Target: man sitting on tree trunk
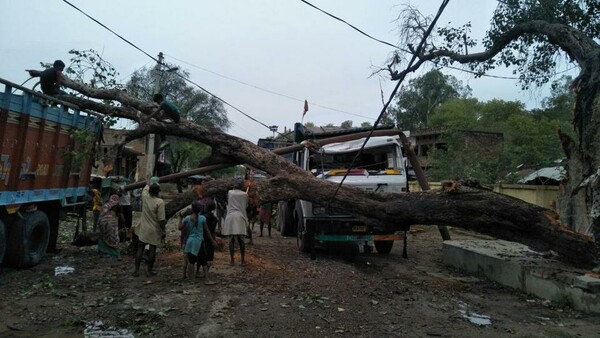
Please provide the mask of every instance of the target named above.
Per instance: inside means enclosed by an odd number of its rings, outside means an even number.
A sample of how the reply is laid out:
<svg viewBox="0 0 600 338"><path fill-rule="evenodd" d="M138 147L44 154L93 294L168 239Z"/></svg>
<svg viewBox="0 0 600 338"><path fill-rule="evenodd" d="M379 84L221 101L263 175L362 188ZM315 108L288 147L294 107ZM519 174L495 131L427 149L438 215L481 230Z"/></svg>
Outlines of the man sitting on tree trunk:
<svg viewBox="0 0 600 338"><path fill-rule="evenodd" d="M159 109L154 112L147 117L149 119L158 114L157 119L161 120L165 122L170 122L179 123L180 119L178 107L173 103L165 98L162 94L154 94L153 101L159 104ZM164 114L160 114L160 112L164 112Z"/></svg>
<svg viewBox="0 0 600 338"><path fill-rule="evenodd" d="M68 95L66 92L60 89L60 86L62 78L62 71L64 70L65 66L64 62L60 60L56 60L53 64L53 67L47 69L41 72L36 70L27 70L32 77L40 77L40 82L41 88L43 93L47 95Z"/></svg>

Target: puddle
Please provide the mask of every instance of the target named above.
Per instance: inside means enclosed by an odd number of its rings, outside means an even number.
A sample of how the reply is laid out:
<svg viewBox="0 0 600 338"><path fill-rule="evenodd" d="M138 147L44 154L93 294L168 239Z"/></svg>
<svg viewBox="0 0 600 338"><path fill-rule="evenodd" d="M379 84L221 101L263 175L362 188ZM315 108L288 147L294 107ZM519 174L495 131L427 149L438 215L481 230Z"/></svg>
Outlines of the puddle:
<svg viewBox="0 0 600 338"><path fill-rule="evenodd" d="M107 337L114 338L134 338L134 335L127 329L120 329L112 327L105 327L104 321L99 320L95 321L86 323L86 325L83 333L85 338L103 338Z"/></svg>
<svg viewBox="0 0 600 338"><path fill-rule="evenodd" d="M480 326L487 326L492 324L490 316L478 314L470 311L468 310L468 306L464 303L463 302L459 302L459 312L463 318L467 320L471 323Z"/></svg>
<svg viewBox="0 0 600 338"><path fill-rule="evenodd" d="M74 272L74 268L73 267L65 266L58 266L56 267L55 268L55 276L62 275L70 274Z"/></svg>

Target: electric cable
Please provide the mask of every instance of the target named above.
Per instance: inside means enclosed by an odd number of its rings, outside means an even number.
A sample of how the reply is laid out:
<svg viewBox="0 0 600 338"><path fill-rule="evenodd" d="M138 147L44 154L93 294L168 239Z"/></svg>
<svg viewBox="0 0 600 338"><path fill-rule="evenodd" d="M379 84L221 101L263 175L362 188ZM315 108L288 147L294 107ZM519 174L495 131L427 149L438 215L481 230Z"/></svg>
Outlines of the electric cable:
<svg viewBox="0 0 600 338"><path fill-rule="evenodd" d="M161 62L156 58L152 56L148 53L133 43L123 37L102 23L74 5L67 0L61 0L87 17L118 37L125 42L144 54L159 64L168 67L167 65ZM212 93L198 84L191 80L185 77L177 72L174 73L187 82L195 86L220 101L224 104L230 107L239 112L250 119L264 126L270 130L269 126L244 112L223 99Z"/></svg>
<svg viewBox="0 0 600 338"><path fill-rule="evenodd" d="M267 89L233 78L205 68L191 63L177 58L171 55L162 54L172 59L190 66L204 71L218 76L256 89L275 95L286 98L303 103L306 99L301 99L288 95L280 93ZM349 112L342 110L321 105L311 101L310 105L346 114L364 118L372 120L375 120L375 118L354 113Z"/></svg>
<svg viewBox="0 0 600 338"><path fill-rule="evenodd" d="M362 153L366 145L380 121L396 94L401 84L410 70L417 57L420 53L427 39L445 8L449 2L449 0L443 0L436 15L425 32L411 59L402 73L397 83L388 100L382 109L378 117L358 152L338 185L333 195L327 205L327 209L329 210L332 203L349 173L354 166L358 158Z"/></svg>
<svg viewBox="0 0 600 338"><path fill-rule="evenodd" d="M411 52L396 45L374 37L368 34L346 21L304 0L300 0L300 1L313 8L337 20L342 22L357 31L361 34L373 40L392 47L404 52L411 53ZM516 80L520 80L520 77L503 76L483 73L477 72L470 70L452 66L448 65L441 65L441 67L446 68L452 69L472 74L481 77L485 77L501 79ZM555 72L553 76L568 72L573 69L578 68L575 66L559 72ZM538 78L540 77L529 77L532 79Z"/></svg>

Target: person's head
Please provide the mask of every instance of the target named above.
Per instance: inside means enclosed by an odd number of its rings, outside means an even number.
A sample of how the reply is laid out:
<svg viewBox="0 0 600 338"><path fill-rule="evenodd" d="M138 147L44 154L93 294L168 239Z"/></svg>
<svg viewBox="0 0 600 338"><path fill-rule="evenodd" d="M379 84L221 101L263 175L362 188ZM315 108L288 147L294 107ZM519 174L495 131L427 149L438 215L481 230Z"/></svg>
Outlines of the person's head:
<svg viewBox="0 0 600 338"><path fill-rule="evenodd" d="M159 184L155 183L156 184L151 184L149 187L149 191L150 195L155 196L155 197L159 195L161 189Z"/></svg>
<svg viewBox="0 0 600 338"><path fill-rule="evenodd" d="M114 195L111 195L108 201L104 204L103 209L106 211L113 211L117 213L120 211L119 198L119 197L120 196L112 194Z"/></svg>
<svg viewBox="0 0 600 338"><path fill-rule="evenodd" d="M61 60L55 60L53 64L53 68L57 70L62 71L64 70L65 66L64 62Z"/></svg>
<svg viewBox="0 0 600 338"><path fill-rule="evenodd" d="M194 201L192 204L192 212L195 214L199 214L202 210L202 205L200 201Z"/></svg>
<svg viewBox="0 0 600 338"><path fill-rule="evenodd" d="M153 101L156 103L160 103L164 100L164 96L162 94L158 93L153 96Z"/></svg>
<svg viewBox="0 0 600 338"><path fill-rule="evenodd" d="M216 208L216 202L215 204L214 200L210 200L205 206L205 212L208 213L209 213L215 210Z"/></svg>
<svg viewBox="0 0 600 338"><path fill-rule="evenodd" d="M244 181L243 177L239 176L238 176L234 178L234 183L233 188L236 189L242 190L244 186Z"/></svg>

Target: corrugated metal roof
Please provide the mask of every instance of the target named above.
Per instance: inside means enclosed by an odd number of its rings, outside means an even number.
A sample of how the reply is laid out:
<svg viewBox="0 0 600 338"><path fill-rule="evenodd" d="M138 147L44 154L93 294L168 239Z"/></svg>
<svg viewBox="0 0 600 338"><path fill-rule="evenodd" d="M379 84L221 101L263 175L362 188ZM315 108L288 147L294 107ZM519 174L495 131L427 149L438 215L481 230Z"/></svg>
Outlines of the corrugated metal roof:
<svg viewBox="0 0 600 338"><path fill-rule="evenodd" d="M566 178L566 170L561 166L556 166L554 167L550 167L542 168L524 177L517 182L520 183L526 183L534 181L538 179L546 180L551 179L560 182Z"/></svg>

